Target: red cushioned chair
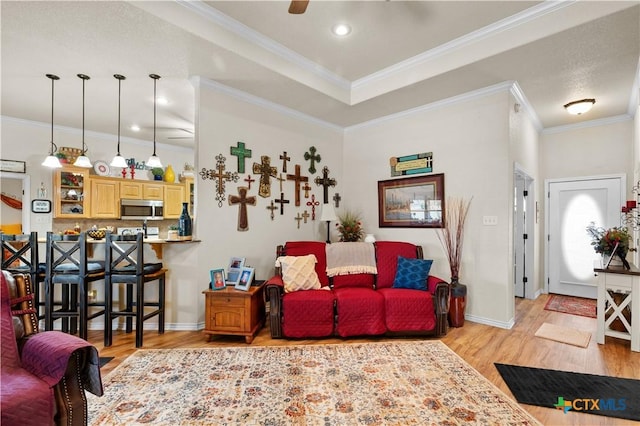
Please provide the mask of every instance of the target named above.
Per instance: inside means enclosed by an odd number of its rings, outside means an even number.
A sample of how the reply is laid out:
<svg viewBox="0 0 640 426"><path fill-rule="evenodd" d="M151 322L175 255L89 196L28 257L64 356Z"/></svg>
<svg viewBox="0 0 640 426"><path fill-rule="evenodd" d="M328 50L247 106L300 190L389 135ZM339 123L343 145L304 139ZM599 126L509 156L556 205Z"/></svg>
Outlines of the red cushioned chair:
<svg viewBox="0 0 640 426"><path fill-rule="evenodd" d="M0 408L2 425L84 425L88 424L85 390L99 396L103 394L97 349L83 339L57 331L38 332L38 325L29 275L15 274L14 279L6 279L4 270L1 275L0 341L1 347Z"/></svg>

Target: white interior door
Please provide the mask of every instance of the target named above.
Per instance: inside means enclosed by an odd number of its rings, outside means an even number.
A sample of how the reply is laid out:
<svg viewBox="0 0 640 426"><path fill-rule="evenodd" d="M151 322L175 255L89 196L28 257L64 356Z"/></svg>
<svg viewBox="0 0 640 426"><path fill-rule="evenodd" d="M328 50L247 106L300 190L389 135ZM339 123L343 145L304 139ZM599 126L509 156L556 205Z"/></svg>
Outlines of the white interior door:
<svg viewBox="0 0 640 426"><path fill-rule="evenodd" d="M548 292L597 299L597 282L593 272L594 262L600 260L600 255L595 252L585 228L593 221L597 226L607 228L620 225L620 212L624 191L624 175L608 177L567 181L549 182L548 225Z"/></svg>

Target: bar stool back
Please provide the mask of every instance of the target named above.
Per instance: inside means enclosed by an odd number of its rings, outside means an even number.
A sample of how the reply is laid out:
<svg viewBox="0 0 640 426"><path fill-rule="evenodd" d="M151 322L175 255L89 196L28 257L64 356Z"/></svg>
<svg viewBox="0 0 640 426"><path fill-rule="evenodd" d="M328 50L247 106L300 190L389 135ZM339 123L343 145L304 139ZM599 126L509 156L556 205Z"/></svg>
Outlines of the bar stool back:
<svg viewBox="0 0 640 426"><path fill-rule="evenodd" d="M89 303L88 294L90 283L105 279L105 268L100 262L88 261L88 246L86 233L82 232L75 241L62 240L51 232L47 232L46 248L45 309L45 330L52 330L54 321L58 319L63 319L62 331L74 334L79 328L79 337L86 340L88 332L88 321L105 313L104 303L97 302ZM61 297L60 308L56 309L58 304L54 301L56 284L61 287ZM97 312L89 313L89 306L102 307ZM69 319L72 324L69 330Z"/></svg>
<svg viewBox="0 0 640 426"><path fill-rule="evenodd" d="M39 263L38 239L38 234L34 231L29 234L27 239L22 238L26 236L22 234L0 234L2 253L2 260L1 269L9 271L13 273L28 274L33 287L34 303L38 319L42 319L44 315L40 313L40 308L44 306L44 302L41 301L40 284L44 282L45 278L45 265Z"/></svg>
<svg viewBox="0 0 640 426"><path fill-rule="evenodd" d="M135 317L136 337L136 347L143 347L143 322L158 315L158 334L164 333L165 317L165 275L167 270L163 268L162 263L144 263L143 233L136 234L135 241L123 240L122 236L112 235L109 231L106 235L105 269L106 275L105 282L106 286L105 297L106 306L104 343L105 347L111 346L113 333L111 323L113 319L121 316L126 318L126 333L132 332L132 321ZM126 284L125 301L122 308L113 307L113 286L117 284ZM156 301L145 300L145 284L153 281L158 281L158 296ZM145 308L156 308L150 311L145 312Z"/></svg>

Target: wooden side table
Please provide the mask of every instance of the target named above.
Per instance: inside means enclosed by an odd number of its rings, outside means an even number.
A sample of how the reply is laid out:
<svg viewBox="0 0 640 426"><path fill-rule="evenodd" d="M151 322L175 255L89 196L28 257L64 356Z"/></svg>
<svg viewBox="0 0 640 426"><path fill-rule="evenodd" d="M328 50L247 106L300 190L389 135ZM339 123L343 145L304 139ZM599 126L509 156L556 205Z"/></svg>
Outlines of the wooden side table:
<svg viewBox="0 0 640 426"><path fill-rule="evenodd" d="M594 269L598 276L597 326L596 343L605 344L605 336L609 336L624 339L631 341L631 351L640 352L640 318L633 317L630 322L624 314L624 309L630 306L632 316L640 311L640 271L633 264L630 271L620 268ZM624 331L615 330L611 328L612 323L617 320L623 326ZM614 298L610 291L618 294L620 298Z"/></svg>
<svg viewBox="0 0 640 426"><path fill-rule="evenodd" d="M208 290L202 291L206 298L205 305L205 328L202 333L209 335L209 341L213 335L236 335L245 336L246 343L251 344L255 335L265 324L264 281L258 285L250 287L249 291L241 291L230 287L220 290Z"/></svg>

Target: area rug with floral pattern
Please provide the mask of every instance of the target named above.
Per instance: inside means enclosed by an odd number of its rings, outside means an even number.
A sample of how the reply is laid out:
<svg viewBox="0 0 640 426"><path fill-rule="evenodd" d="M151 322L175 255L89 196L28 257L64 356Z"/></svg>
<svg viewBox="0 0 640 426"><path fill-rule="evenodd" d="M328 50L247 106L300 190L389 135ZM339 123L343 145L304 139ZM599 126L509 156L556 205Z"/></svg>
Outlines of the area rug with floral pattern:
<svg viewBox="0 0 640 426"><path fill-rule="evenodd" d="M129 357L104 378L104 397L88 395L89 425L126 425L149 424L184 425L370 425L478 424L529 425L540 423L440 341L401 341L367 343L271 347L227 347L223 348L139 350Z"/></svg>

